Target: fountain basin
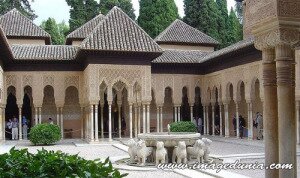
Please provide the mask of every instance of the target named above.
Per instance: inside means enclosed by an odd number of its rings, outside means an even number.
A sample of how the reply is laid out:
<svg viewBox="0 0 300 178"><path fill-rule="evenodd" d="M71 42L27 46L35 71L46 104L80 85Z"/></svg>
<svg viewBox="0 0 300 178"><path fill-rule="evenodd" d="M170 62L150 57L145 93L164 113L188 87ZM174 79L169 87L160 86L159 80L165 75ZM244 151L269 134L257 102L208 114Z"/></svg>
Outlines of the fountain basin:
<svg viewBox="0 0 300 178"><path fill-rule="evenodd" d="M178 132L172 132L169 134L168 132L164 132L156 133L158 132L154 132L152 133L138 134L138 138L144 140L145 140L146 146L152 147L156 147L156 143L157 141L161 141L164 142L164 146L167 147L172 147L177 146L179 141L185 141L187 147L188 146L193 146L196 141L197 140L201 138L201 137L200 133L196 133Z"/></svg>

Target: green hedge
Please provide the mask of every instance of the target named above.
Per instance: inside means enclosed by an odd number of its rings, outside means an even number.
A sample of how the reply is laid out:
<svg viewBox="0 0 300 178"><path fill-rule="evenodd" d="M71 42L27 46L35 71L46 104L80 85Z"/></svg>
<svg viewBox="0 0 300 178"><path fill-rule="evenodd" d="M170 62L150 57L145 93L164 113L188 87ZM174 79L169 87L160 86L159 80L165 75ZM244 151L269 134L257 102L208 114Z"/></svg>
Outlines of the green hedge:
<svg viewBox="0 0 300 178"><path fill-rule="evenodd" d="M0 177L11 178L62 178L69 177L100 178L106 178L110 177L117 178L125 177L127 174L121 175L119 171L113 168L111 163L108 158L103 162L96 160L92 161L83 159L77 155L71 155L64 153L60 152L48 151L44 149L38 150L38 154L33 154L29 153L27 149L17 150L14 148L12 148L9 153L4 154L0 155Z"/></svg>
<svg viewBox="0 0 300 178"><path fill-rule="evenodd" d="M39 124L30 129L29 138L31 142L35 145L46 145L53 144L60 140L61 138L61 133L60 129L57 125L51 124Z"/></svg>
<svg viewBox="0 0 300 178"><path fill-rule="evenodd" d="M173 132L197 132L197 128L196 128L195 124L189 121L183 121L179 122L175 122L170 124L170 131Z"/></svg>

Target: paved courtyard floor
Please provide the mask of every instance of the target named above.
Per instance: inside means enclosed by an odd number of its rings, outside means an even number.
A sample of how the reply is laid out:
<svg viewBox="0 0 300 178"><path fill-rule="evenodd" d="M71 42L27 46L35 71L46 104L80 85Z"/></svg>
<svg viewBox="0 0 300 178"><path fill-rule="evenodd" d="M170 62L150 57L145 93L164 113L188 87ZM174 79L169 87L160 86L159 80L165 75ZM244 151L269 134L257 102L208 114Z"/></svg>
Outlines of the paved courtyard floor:
<svg viewBox="0 0 300 178"><path fill-rule="evenodd" d="M128 158L127 152L126 139L120 141L116 140L109 142L106 140L101 140L100 143L89 144L81 140L69 139L71 140L64 140L53 146L44 146L44 149L57 151L58 150L71 154L78 154L80 156L90 160L97 159L104 159L110 156L110 159L113 163L115 167L119 169L123 173L129 173L128 178L151 178L155 177L164 178L201 177L206 178L218 177L239 178L245 177L262 178L264 177L264 170L223 170L217 174L215 170L172 170L161 170L154 168L145 168L128 166L119 164L116 161L126 158ZM238 160L243 163L264 163L264 145L263 141L242 139L218 137L219 136L205 136L213 141L211 148L211 156L223 159L223 162L228 163L232 163ZM0 145L0 154L7 152L14 146L19 149L24 148L28 148L29 151L33 153L42 148L41 146L31 146L30 141L7 141ZM300 171L300 146L297 149L298 171Z"/></svg>

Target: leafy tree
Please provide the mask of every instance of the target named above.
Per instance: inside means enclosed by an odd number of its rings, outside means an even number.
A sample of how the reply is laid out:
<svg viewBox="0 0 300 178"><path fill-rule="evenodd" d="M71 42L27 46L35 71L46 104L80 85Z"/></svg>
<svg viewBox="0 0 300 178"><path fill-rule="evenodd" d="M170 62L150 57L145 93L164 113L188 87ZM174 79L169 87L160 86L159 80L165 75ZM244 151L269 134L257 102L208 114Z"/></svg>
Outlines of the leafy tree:
<svg viewBox="0 0 300 178"><path fill-rule="evenodd" d="M232 44L237 42L241 40L242 40L242 26L239 21L233 8L231 8L228 20L229 29L228 27L228 40L229 44Z"/></svg>
<svg viewBox="0 0 300 178"><path fill-rule="evenodd" d="M100 9L101 13L105 14L109 11L115 6L117 6L123 10L126 14L134 20L135 20L136 16L135 17L133 6L131 0L100 0Z"/></svg>
<svg viewBox="0 0 300 178"><path fill-rule="evenodd" d="M177 7L174 1L175 0L141 0L139 1L140 5L140 11L139 15L138 20L139 25L153 38L155 37L168 27L172 22L178 18L179 18L178 11Z"/></svg>
<svg viewBox="0 0 300 178"><path fill-rule="evenodd" d="M24 15L30 19L33 20L36 18L37 18L37 16L31 8L31 6L29 2L29 0L0 0L0 14L3 14L9 11L14 8L15 8L19 11Z"/></svg>
<svg viewBox="0 0 300 178"><path fill-rule="evenodd" d="M228 15L227 4L227 0L216 0L216 2L218 9L218 21L217 19L218 25L219 39L218 39L220 43L220 48L223 48L229 45L228 40L228 36L227 32L229 27L228 26Z"/></svg>
<svg viewBox="0 0 300 178"><path fill-rule="evenodd" d="M66 35L67 35L69 31L69 27L66 25L64 21L58 24L56 23L55 19L51 18L46 19L48 20L42 22L41 27L42 28L46 31L51 35L52 43L52 44L57 45L61 45L65 43Z"/></svg>
<svg viewBox="0 0 300 178"><path fill-rule="evenodd" d="M243 23L243 0L236 0L235 8L237 13L237 17L242 25Z"/></svg>
<svg viewBox="0 0 300 178"><path fill-rule="evenodd" d="M66 0L67 3L70 7L70 20L69 18L70 31L73 31L84 24L85 23L99 14L99 4L94 0Z"/></svg>

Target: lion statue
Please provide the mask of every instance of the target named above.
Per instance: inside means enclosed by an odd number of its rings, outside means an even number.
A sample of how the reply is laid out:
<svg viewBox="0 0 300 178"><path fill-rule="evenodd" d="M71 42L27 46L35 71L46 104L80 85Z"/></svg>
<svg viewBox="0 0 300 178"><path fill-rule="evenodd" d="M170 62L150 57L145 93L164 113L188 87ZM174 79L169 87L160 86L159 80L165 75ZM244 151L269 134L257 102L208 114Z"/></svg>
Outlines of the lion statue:
<svg viewBox="0 0 300 178"><path fill-rule="evenodd" d="M137 150L138 146L137 142L133 139L130 139L127 144L128 144L128 153L130 157L130 161L131 163L135 162L137 154Z"/></svg>
<svg viewBox="0 0 300 178"><path fill-rule="evenodd" d="M167 150L164 147L164 143L160 141L159 140L156 144L156 151L155 155L156 167L161 161L161 163L165 163L166 160L168 160Z"/></svg>
<svg viewBox="0 0 300 178"><path fill-rule="evenodd" d="M211 140L206 138L202 138L202 140L204 143L204 148L203 146L204 152L204 162L209 162L208 159L208 157L210 153L210 146L212 142Z"/></svg>
<svg viewBox="0 0 300 178"><path fill-rule="evenodd" d="M178 146L174 148L172 158L172 162L175 163L176 163L175 160L177 157L177 161L178 165L180 163L185 163L186 165L187 161L187 154L186 145L184 141L179 141L178 144Z"/></svg>
<svg viewBox="0 0 300 178"><path fill-rule="evenodd" d="M145 166L145 164L147 157L151 155L153 151L153 148L151 147L146 147L145 141L144 140L140 140L137 144L137 152L138 162L141 166Z"/></svg>
<svg viewBox="0 0 300 178"><path fill-rule="evenodd" d="M193 146L194 147L187 147L187 152L189 161L190 161L192 157L196 157L198 162L199 163L203 163L204 149L205 143L200 139L198 140L197 140Z"/></svg>

